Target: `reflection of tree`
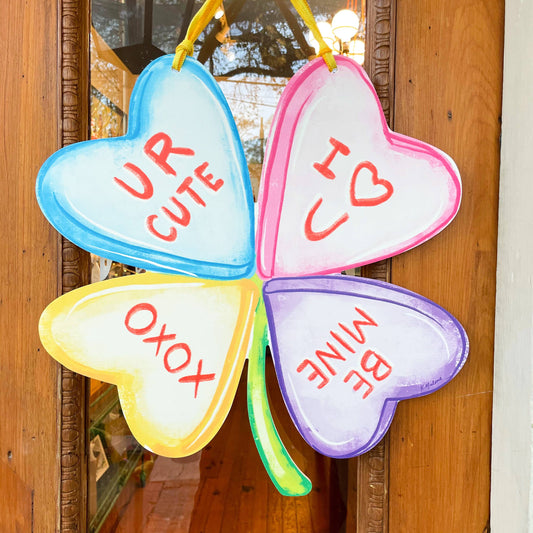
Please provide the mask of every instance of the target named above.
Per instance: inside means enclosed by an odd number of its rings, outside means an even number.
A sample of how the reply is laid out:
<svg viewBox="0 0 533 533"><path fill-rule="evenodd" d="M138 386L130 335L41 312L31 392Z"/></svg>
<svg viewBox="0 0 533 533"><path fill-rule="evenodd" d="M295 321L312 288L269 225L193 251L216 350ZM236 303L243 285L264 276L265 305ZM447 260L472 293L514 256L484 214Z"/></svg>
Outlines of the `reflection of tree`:
<svg viewBox="0 0 533 533"><path fill-rule="evenodd" d="M248 165L254 196L257 197L266 141L277 103L288 80L287 78L274 78L252 74L235 76L231 78L218 78L219 84L226 97L232 111L242 142L244 151Z"/></svg>
<svg viewBox="0 0 533 533"><path fill-rule="evenodd" d="M231 25L231 39L235 41L231 60L224 56L216 40L215 35L219 29L216 24L212 28L208 28L202 37L201 49L197 58L203 62L212 57L213 74L228 76L245 73L251 73L281 77L290 77L301 67L312 52L302 36L308 31L303 22L290 6L290 0L232 0L224 3L228 21ZM316 0L309 3L317 19L328 18L346 3L342 0Z"/></svg>
<svg viewBox="0 0 533 533"><path fill-rule="evenodd" d="M124 116L116 106L104 96L97 91L93 87L91 97L91 139L114 137L123 134L125 129Z"/></svg>
<svg viewBox="0 0 533 533"><path fill-rule="evenodd" d="M221 52L220 45L215 36L221 29L219 20L211 22L196 43L195 54L201 62L209 62L210 69L216 76L228 76L246 73L251 73L282 77L291 77L305 61L311 52L304 40L303 36L307 31L305 26L290 4L290 0L226 0L224 4L227 18L231 25L232 53L230 59ZM177 45L178 37L183 25L187 4L187 0L154 0L152 40L155 46L168 53L172 53ZM127 10L125 0L92 0L93 23L106 42L113 48L135 43L127 43ZM333 14L347 4L344 0L310 0L309 4L317 20L330 19ZM203 3L199 0L195 0L194 11ZM129 4L136 4L135 0L128 0Z"/></svg>
<svg viewBox="0 0 533 533"><path fill-rule="evenodd" d="M241 137L245 143L252 139L260 139L263 133L268 131L278 100L287 81L287 78L275 78L252 75L241 75L230 78L218 78L219 84L226 97L234 115ZM254 156L254 160L262 158Z"/></svg>

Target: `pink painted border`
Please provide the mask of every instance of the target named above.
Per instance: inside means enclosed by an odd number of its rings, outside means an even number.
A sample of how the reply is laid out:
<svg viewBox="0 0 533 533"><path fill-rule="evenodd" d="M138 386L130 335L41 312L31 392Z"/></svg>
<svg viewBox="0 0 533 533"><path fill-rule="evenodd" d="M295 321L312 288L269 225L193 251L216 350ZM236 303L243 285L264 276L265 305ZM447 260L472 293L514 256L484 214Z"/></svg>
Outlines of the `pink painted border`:
<svg viewBox="0 0 533 533"><path fill-rule="evenodd" d="M321 86L320 79L336 73L330 73L322 58L317 58L303 67L290 81L283 92L274 117L266 149L267 159L263 169L258 200L258 224L256 237L257 269L258 275L265 280L275 276L329 274L375 262L404 252L423 243L445 228L453 219L458 211L461 199L461 180L449 157L427 143L393 132L389 129L376 92L366 73L357 63L343 56L336 56L338 68L349 69L365 83L374 96L384 135L393 150L403 153L416 153L422 158L432 161L437 160L444 166L450 176L448 207L437 221L421 233L397 246L385 249L381 255L351 265L341 265L333 269L305 272L275 273L274 269L281 214L282 201L284 196L287 172L298 119ZM319 76L318 83L308 78Z"/></svg>

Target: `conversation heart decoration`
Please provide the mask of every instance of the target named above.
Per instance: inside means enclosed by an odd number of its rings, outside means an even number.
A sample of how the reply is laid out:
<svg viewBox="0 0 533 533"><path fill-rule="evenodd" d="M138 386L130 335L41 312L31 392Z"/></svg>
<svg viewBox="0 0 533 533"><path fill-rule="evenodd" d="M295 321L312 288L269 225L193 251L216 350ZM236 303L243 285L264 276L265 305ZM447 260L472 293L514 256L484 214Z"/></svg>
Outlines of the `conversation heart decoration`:
<svg viewBox="0 0 533 533"><path fill-rule="evenodd" d="M265 348L270 345L281 391L294 423L308 444L324 455L341 459L358 455L376 445L390 425L398 401L431 393L450 381L465 363L469 342L459 322L440 306L414 293L386 283L331 274L398 254L426 241L450 223L460 206L461 184L458 170L450 157L434 147L388 130L375 90L361 67L344 56L333 56L320 35L306 2L291 0L320 44L323 55L302 68L286 86L275 115L267 145L259 198L255 261L253 200L247 166L236 126L226 101L214 78L192 57L192 45L221 4L220 0L207 0L192 21L175 57L168 55L151 62L138 79L131 97L128 132L124 137L89 141L63 148L46 161L37 178L36 193L41 210L56 229L74 243L100 256L156 272L108 280L72 291L51 303L42 314L39 326L42 343L55 360L83 375L116 384L124 416L135 438L145 447L165 457L184 457L199 451L216 433L230 410L245 360L248 355L248 410L253 437L268 474L281 494L296 496L309 493L312 483L296 466L282 443L271 416L265 379Z"/></svg>
<svg viewBox="0 0 533 533"><path fill-rule="evenodd" d="M432 146L389 130L376 93L364 70L355 61L343 56L336 56L337 69L332 73L320 57L307 64L290 80L281 97L268 140L258 203L257 258L258 274L264 278L333 273L377 261L403 252L426 241L450 223L460 206L461 183L458 171L450 157Z"/></svg>
<svg viewBox="0 0 533 533"><path fill-rule="evenodd" d="M154 61L140 74L131 98L128 132L124 137L87 141L63 148L48 158L38 175L36 189L39 205L51 224L68 239L85 249L104 257L153 271L184 274L219 279L236 279L252 275L254 268L254 251L253 200L247 166L235 123L224 96L211 74L193 58L187 58L180 72L171 68L173 56L167 55Z"/></svg>
<svg viewBox="0 0 533 533"><path fill-rule="evenodd" d="M468 340L462 327L454 317L434 303L412 292L384 282L344 276L324 276L319 277L274 279L267 282L263 289L269 323L274 362L281 390L293 421L308 444L324 455L337 458L346 458L362 454L378 443L390 425L398 401L425 395L438 389L450 381L465 363L468 350ZM305 336L301 333L305 324Z"/></svg>
<svg viewBox="0 0 533 533"><path fill-rule="evenodd" d="M239 380L250 340L255 310L259 297L259 290L251 280L219 281L150 273L112 279L76 289L53 301L42 314L39 325L40 337L45 348L55 359L72 370L92 378L116 384L123 412L134 437L145 447L160 455L181 457L193 454L206 445L219 429L229 411Z"/></svg>

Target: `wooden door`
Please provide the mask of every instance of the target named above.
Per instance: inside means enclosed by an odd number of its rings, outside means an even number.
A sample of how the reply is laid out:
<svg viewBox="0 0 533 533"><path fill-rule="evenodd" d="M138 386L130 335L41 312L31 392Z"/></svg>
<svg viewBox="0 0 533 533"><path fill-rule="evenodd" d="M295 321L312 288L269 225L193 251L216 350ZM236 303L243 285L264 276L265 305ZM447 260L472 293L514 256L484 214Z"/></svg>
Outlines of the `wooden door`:
<svg viewBox="0 0 533 533"><path fill-rule="evenodd" d="M458 217L444 232L417 249L366 270L366 275L377 276L427 296L453 313L464 324L471 341L471 356L459 376L439 393L400 404L388 437L373 451L347 465L347 531L426 533L488 531L495 271L504 2L475 0L374 0L369 3L369 40L371 44L371 75L394 130L429 142L448 152L458 164L463 178L464 200ZM33 190L37 170L47 156L61 145L85 139L87 133L88 3L84 0L62 0L24 4L15 0L5 0L0 7L2 84L0 88L3 148L0 166L3 186L0 202L6 236L0 241L3 260L0 277L0 333L4 342L0 358L3 380L0 398L0 491L12 497L0 499L0 530L5 531L85 531L86 522L85 380L55 365L39 344L36 324L42 308L58 294L85 282L86 255L56 235L38 211ZM295 530L283 516L275 531Z"/></svg>
<svg viewBox="0 0 533 533"><path fill-rule="evenodd" d="M67 525L70 516L77 515L77 522L83 521L84 509L79 507L82 483L75 471L79 472L84 453L72 453L72 444L84 441L77 422L81 413L80 388L72 386L80 380L61 373L59 366L46 355L38 337L38 319L44 307L62 291L64 285L74 285L80 281L78 268L72 268L73 261L82 256L74 248L62 245L62 241L41 214L35 198L35 181L38 170L48 156L66 142L81 140L87 122L79 110L85 93L75 72L80 63L74 59L87 45L79 24L80 2L25 2L6 0L0 3L0 67L1 71L0 98L1 155L0 160L0 214L3 231L0 241L0 333L1 337L0 370L2 385L0 389L0 532L58 531L61 517ZM71 495L71 500L63 499L60 507L59 490Z"/></svg>
<svg viewBox="0 0 533 533"><path fill-rule="evenodd" d="M390 432L389 532L458 532L489 531L490 453L497 222L504 7L503 1L454 0L446 2L398 0L397 11L394 127L396 131L420 138L441 148L454 158L461 172L463 183L463 201L457 218L442 234L420 247L392 260L392 282L422 294L451 311L464 325L470 340L470 357L464 368L450 384L431 396L401 404Z"/></svg>

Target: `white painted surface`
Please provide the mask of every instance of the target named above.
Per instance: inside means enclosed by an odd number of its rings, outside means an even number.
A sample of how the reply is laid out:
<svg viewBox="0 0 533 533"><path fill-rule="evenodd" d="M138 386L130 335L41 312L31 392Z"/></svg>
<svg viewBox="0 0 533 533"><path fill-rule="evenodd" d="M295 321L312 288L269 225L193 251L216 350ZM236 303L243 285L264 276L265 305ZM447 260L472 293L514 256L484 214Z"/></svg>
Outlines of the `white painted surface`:
<svg viewBox="0 0 533 533"><path fill-rule="evenodd" d="M502 136L496 317L493 435L491 509L491 532L496 533L520 533L533 531L532 453L533 445L533 238L533 62L533 2L529 0L506 0Z"/></svg>

